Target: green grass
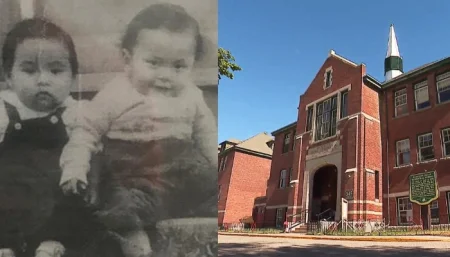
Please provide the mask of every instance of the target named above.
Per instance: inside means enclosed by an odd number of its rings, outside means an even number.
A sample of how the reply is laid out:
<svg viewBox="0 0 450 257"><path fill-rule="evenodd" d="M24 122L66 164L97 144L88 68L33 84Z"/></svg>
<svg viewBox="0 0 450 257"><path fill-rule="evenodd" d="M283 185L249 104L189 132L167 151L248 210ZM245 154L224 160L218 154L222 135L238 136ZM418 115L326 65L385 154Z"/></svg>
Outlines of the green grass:
<svg viewBox="0 0 450 257"><path fill-rule="evenodd" d="M264 234L275 234L282 233L283 231L282 229L268 228L258 228L256 229L249 229L235 230L229 229L227 230L219 229L219 232L238 233L245 233Z"/></svg>

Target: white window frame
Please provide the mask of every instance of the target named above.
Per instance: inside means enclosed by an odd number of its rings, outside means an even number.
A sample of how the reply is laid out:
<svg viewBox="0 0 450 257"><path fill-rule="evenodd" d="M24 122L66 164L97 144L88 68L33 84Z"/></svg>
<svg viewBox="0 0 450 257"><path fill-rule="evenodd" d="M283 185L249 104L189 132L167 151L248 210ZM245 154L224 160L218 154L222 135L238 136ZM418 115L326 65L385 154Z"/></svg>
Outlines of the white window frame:
<svg viewBox="0 0 450 257"><path fill-rule="evenodd" d="M399 197L401 198L397 198L397 224L401 226L410 225L410 220L412 220L413 216L413 210L412 203L409 198L410 197ZM401 220L401 213L404 212L406 213L406 223L402 223Z"/></svg>
<svg viewBox="0 0 450 257"><path fill-rule="evenodd" d="M450 72L447 72L436 77L436 86L438 101L438 103L442 103L441 99L440 98L440 93L443 92L450 90ZM450 100L446 100L448 101L443 101L445 102L450 101Z"/></svg>
<svg viewBox="0 0 450 257"><path fill-rule="evenodd" d="M402 140L396 141L396 166L399 167L397 166L409 165L411 162L411 157L410 142L409 137L408 139L404 139ZM409 153L409 161L408 163L404 162L405 163L400 163L400 155L405 153ZM404 161L404 158L403 159Z"/></svg>
<svg viewBox="0 0 450 257"><path fill-rule="evenodd" d="M394 93L394 103L395 117L403 115L406 115L408 112L407 92L406 88L401 88L403 89L396 90ZM399 114L397 109L401 107L405 107L407 112Z"/></svg>
<svg viewBox="0 0 450 257"><path fill-rule="evenodd" d="M430 212L431 220L431 224L434 225L440 224L439 206L438 200L435 200L430 203ZM431 210L435 210L433 209L437 209L438 214L437 218L433 218L432 215Z"/></svg>
<svg viewBox="0 0 450 257"><path fill-rule="evenodd" d="M442 156L445 157L450 157L450 128L446 128L441 130L442 146ZM447 147L448 145L448 149L447 151Z"/></svg>
<svg viewBox="0 0 450 257"><path fill-rule="evenodd" d="M287 171L288 170L284 169L280 171L279 187L280 189L282 188L286 188L287 184Z"/></svg>
<svg viewBox="0 0 450 257"><path fill-rule="evenodd" d="M427 108L430 106L430 101L429 97L428 86L427 81L424 81L414 85L414 89L415 105L415 110L419 110ZM428 106L420 108L419 109L419 104L426 103L424 102L428 102ZM424 98L420 103L419 100L422 96Z"/></svg>
<svg viewBox="0 0 450 257"><path fill-rule="evenodd" d="M321 114L316 110L315 115L315 126L314 141L321 141L336 135L337 131L337 125L338 117L337 117L339 109L338 106L338 95L335 94L328 98L316 104L316 109L318 109L321 105ZM327 111L325 111L325 107L328 103L328 107L329 106ZM333 108L333 98L336 102Z"/></svg>
<svg viewBox="0 0 450 257"><path fill-rule="evenodd" d="M291 140L291 133L289 132L284 134L283 139L282 152L283 154L289 152L290 148L289 148Z"/></svg>
<svg viewBox="0 0 450 257"><path fill-rule="evenodd" d="M429 133L422 134L417 137L417 139L418 145L417 143L418 151L418 162L423 162L431 160L435 158L434 148L433 141L433 135L431 132ZM433 157L424 161L421 150L426 148L431 148L433 151ZM428 142L431 141L431 145L422 145L422 143ZM428 140L424 141L425 136L426 137L431 137L431 140Z"/></svg>

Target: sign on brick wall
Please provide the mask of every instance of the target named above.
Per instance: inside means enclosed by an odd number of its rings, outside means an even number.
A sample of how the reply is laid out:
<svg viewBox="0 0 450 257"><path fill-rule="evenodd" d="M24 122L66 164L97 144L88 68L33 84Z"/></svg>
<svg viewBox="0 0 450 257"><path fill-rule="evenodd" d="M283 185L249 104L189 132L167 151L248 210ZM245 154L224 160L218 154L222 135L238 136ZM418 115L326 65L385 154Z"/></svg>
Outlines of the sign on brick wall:
<svg viewBox="0 0 450 257"><path fill-rule="evenodd" d="M422 205L427 205L439 198L439 192L437 182L437 176L435 171L426 172L417 174L410 175L410 201L417 204Z"/></svg>

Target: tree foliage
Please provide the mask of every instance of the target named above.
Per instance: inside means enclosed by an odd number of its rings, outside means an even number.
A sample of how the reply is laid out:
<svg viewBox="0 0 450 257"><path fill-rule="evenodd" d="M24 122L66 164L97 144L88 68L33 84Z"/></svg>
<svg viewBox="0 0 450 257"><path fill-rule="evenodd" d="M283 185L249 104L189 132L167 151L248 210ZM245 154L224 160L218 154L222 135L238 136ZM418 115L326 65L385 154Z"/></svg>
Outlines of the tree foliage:
<svg viewBox="0 0 450 257"><path fill-rule="evenodd" d="M218 75L219 81L223 75L224 76L230 79L234 79L234 72L243 70L242 69L239 65L235 63L235 59L234 57L229 50L219 47L218 52L218 61L219 73Z"/></svg>

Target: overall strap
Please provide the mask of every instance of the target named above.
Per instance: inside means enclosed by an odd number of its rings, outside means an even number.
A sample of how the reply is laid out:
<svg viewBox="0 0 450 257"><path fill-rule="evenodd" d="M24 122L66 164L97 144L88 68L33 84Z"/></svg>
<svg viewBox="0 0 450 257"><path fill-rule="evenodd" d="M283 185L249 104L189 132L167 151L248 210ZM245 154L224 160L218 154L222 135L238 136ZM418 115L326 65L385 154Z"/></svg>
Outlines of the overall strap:
<svg viewBox="0 0 450 257"><path fill-rule="evenodd" d="M4 102L5 106L8 117L10 121L10 123L19 122L21 121L20 115L19 114L16 108L17 107L15 107L9 103L5 101Z"/></svg>

